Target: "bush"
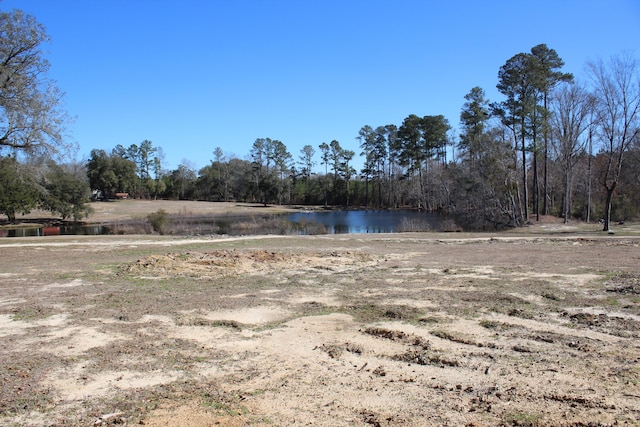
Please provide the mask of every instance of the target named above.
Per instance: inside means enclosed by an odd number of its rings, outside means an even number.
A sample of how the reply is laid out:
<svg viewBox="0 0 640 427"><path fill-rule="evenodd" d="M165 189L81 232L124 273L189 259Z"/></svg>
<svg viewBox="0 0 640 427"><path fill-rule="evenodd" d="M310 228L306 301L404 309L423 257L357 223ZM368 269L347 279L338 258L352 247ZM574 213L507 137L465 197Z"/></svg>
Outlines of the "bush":
<svg viewBox="0 0 640 427"><path fill-rule="evenodd" d="M423 220L412 218L414 219L403 218L400 225L397 228L396 232L427 232L432 231L432 227L428 220Z"/></svg>
<svg viewBox="0 0 640 427"><path fill-rule="evenodd" d="M160 235L164 234L169 221L168 213L165 210L161 209L157 211L148 215L147 216L147 220L153 228L154 232L158 232Z"/></svg>
<svg viewBox="0 0 640 427"><path fill-rule="evenodd" d="M462 228L458 226L454 220L450 218L443 220L440 226L440 231L445 232L461 232Z"/></svg>

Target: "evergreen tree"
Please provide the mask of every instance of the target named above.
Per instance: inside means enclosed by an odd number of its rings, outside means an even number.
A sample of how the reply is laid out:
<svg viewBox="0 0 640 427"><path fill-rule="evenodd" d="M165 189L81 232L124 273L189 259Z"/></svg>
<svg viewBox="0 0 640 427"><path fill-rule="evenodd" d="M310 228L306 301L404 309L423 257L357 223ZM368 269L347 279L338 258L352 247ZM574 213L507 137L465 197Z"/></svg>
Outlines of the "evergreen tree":
<svg viewBox="0 0 640 427"><path fill-rule="evenodd" d="M8 221L16 221L16 213L27 214L37 206L40 196L40 190L33 177L33 173L27 169L27 167L18 163L13 157L0 157L0 212L8 217Z"/></svg>
<svg viewBox="0 0 640 427"><path fill-rule="evenodd" d="M77 221L87 216L91 213L91 209L88 204L90 193L90 188L87 181L86 172L84 169L79 169L73 165L59 165L51 161L47 165L47 172L44 176L43 184L44 192L41 203L42 208L49 211L54 214L59 214L63 220L70 218Z"/></svg>

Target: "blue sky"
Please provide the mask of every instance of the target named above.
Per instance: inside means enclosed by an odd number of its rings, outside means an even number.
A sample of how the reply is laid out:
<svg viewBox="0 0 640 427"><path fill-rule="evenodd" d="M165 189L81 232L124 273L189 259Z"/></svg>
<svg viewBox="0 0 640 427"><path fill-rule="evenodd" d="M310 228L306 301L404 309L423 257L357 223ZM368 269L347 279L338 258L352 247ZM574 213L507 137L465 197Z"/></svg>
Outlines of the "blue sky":
<svg viewBox="0 0 640 427"><path fill-rule="evenodd" d="M246 158L256 138L268 137L282 141L296 160L305 144L317 147L336 138L344 148L360 152L356 138L362 125L401 124L406 115L444 115L455 129L459 127L459 115L465 96L474 85L482 87L491 101L502 100L495 88L499 67L514 55L544 42L565 60L565 70L581 78L586 61L631 51L640 56L640 2L636 0L445 1L411 0L180 0L1 0L0 10L21 9L35 16L52 39L47 48L52 77L65 94L65 109L76 118L67 131L78 145L77 160L86 159L93 148L109 151L119 143L126 147L148 139L163 150L165 168L174 169L184 161L197 169L209 164L218 145L226 154Z"/></svg>

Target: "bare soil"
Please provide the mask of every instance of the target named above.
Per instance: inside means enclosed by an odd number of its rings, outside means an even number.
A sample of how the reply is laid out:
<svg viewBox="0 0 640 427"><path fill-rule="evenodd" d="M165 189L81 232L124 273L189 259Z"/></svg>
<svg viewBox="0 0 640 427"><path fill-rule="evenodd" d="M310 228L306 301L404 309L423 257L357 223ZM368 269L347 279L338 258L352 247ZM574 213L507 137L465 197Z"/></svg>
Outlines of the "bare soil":
<svg viewBox="0 0 640 427"><path fill-rule="evenodd" d="M154 426L260 426L293 425L346 426L579 426L640 425L640 237L633 227L614 236L549 221L524 230L502 234L436 233L229 238L175 238L155 236L67 236L0 240L0 425L31 426L139 425Z"/></svg>

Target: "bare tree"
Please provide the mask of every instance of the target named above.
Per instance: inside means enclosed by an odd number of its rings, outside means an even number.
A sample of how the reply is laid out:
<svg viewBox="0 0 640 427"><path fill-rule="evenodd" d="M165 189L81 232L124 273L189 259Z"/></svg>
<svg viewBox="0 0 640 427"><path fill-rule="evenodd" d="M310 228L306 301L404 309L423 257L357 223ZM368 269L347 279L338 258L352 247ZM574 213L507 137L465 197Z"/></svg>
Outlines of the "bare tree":
<svg viewBox="0 0 640 427"><path fill-rule="evenodd" d="M607 64L601 60L588 63L587 68L593 84L596 103L596 114L597 136L601 145L601 153L606 159L604 167L600 175L599 179L606 192L605 214L603 231L611 232L610 226L612 201L620 178L624 155L633 142L640 136L640 62L627 53L612 57Z"/></svg>
<svg viewBox="0 0 640 427"><path fill-rule="evenodd" d="M563 172L563 212L564 222L567 223L571 212L571 194L573 171L578 156L584 150L587 140L583 135L590 125L589 116L593 106L593 97L579 84L573 85L563 85L552 95L552 126L555 143L554 150Z"/></svg>

